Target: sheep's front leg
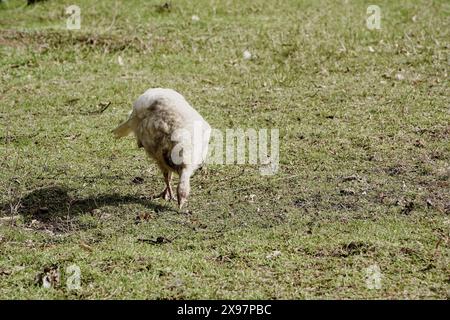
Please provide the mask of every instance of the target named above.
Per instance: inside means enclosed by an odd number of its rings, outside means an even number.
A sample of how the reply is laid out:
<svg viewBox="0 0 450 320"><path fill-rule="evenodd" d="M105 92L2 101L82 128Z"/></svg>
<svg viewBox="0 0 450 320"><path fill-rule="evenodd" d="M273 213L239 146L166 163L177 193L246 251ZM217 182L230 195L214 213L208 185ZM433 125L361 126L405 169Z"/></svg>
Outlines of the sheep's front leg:
<svg viewBox="0 0 450 320"><path fill-rule="evenodd" d="M165 200L175 200L175 198L173 194L172 188L170 183L171 183L172 176L172 172L168 172L164 174L165 184L166 182L166 187L163 193L166 192L165 196L164 197Z"/></svg>
<svg viewBox="0 0 450 320"><path fill-rule="evenodd" d="M170 182L171 182L172 177L172 173L167 171L165 172L163 172L164 178L166 185L165 189L158 195L153 198L162 198L167 201L175 199L173 195L173 193Z"/></svg>

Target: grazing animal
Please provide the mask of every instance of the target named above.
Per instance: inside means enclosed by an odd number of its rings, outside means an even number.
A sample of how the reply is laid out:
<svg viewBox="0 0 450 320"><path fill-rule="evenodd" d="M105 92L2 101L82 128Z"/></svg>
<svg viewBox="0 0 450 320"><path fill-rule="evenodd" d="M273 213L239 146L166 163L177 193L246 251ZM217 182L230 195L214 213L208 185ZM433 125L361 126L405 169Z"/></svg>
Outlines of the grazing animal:
<svg viewBox="0 0 450 320"><path fill-rule="evenodd" d="M177 199L180 210L188 198L190 191L190 177L205 162L206 158L211 131L211 127L195 109L191 107L182 95L171 89L154 88L148 90L135 101L132 112L127 120L112 131L118 139L134 132L139 148L143 147L148 155L155 160L163 174L166 186L164 190L156 197L161 197L166 200L174 199L171 183L172 173L177 173L180 178L177 190Z"/></svg>

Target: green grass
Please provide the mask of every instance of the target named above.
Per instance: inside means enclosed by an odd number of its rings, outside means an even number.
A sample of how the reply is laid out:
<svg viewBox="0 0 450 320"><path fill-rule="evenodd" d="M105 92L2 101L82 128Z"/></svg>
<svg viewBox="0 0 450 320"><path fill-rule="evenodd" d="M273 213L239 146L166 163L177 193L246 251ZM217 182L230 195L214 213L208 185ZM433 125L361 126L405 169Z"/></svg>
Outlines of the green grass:
<svg viewBox="0 0 450 320"><path fill-rule="evenodd" d="M368 30L365 24L367 1L172 1L170 11L163 8L164 1L75 1L81 9L81 30L66 31L64 9L74 1L48 1L25 7L25 1L10 1L0 4L0 209L0 298L139 299L223 298L266 299L380 299L448 299L450 294L450 205L449 22L450 4L446 1L377 1L382 13L382 30ZM109 131L125 118L133 101L149 87L169 87L181 92L214 128L280 128L280 170L275 176L261 177L257 166L213 165L193 178L188 214L177 212L175 204L144 198L163 189L163 177L131 138L115 141ZM62 279L49 290L35 283L35 276L50 266L59 267ZM69 290L65 284L70 275L65 269L74 263L81 269L81 290ZM380 290L366 287L366 268L376 264L382 273ZM159 237L172 241L158 244L138 240ZM253 54L251 61L242 58L244 49ZM143 177L144 184L132 184L133 177ZM192 15L199 15L200 21L192 21ZM276 250L282 254L268 258Z"/></svg>

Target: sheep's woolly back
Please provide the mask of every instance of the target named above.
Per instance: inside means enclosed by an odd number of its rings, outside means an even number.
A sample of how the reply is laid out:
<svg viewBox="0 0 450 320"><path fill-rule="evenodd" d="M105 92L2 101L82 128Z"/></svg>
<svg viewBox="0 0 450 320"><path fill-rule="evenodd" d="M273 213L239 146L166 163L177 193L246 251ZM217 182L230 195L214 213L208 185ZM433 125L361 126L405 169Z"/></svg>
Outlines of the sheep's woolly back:
<svg viewBox="0 0 450 320"><path fill-rule="evenodd" d="M183 109L191 109L190 111L196 112L187 102L183 96L177 92L171 89L157 88L152 88L143 93L135 102L133 106L133 110L137 117L141 119L145 117L147 110L157 103L164 105L171 105L175 106L182 107L180 111Z"/></svg>
<svg viewBox="0 0 450 320"><path fill-rule="evenodd" d="M210 126L196 110L192 108L182 95L171 89L154 88L148 90L137 99L133 105L133 109L129 119L114 130L115 137L122 137L134 132L139 147L143 147L150 156L155 159L163 171L178 171L182 168L192 171L196 170L201 163L205 161L206 157L211 130ZM182 154L182 163L171 157L175 154L177 156Z"/></svg>

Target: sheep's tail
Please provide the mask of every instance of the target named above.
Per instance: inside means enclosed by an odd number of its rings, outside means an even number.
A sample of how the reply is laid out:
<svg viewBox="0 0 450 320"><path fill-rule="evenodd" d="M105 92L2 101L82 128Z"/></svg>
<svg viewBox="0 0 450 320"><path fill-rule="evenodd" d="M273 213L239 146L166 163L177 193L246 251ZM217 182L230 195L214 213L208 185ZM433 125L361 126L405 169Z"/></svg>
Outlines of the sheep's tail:
<svg viewBox="0 0 450 320"><path fill-rule="evenodd" d="M116 138L119 138L124 137L128 135L132 132L131 119L131 118L121 124L116 128L112 131Z"/></svg>

